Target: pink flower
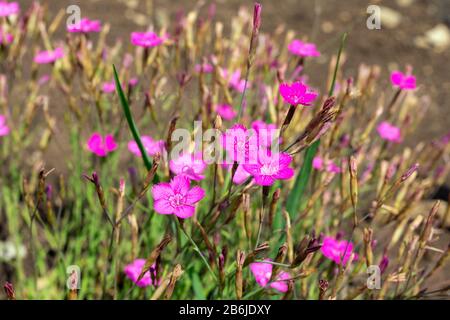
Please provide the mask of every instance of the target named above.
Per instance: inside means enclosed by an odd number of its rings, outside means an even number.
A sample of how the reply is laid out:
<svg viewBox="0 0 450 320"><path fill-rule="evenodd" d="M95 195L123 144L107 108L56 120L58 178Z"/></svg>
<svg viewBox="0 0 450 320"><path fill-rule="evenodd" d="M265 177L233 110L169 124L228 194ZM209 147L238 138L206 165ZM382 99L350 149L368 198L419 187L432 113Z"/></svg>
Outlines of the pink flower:
<svg viewBox="0 0 450 320"><path fill-rule="evenodd" d="M378 125L377 130L381 138L385 140L397 143L400 143L402 139L401 138L401 129L385 121L383 122L382 122Z"/></svg>
<svg viewBox="0 0 450 320"><path fill-rule="evenodd" d="M288 280L291 279L291 275L289 273L281 271L276 278L276 281L273 282L269 285L273 288L283 293L287 292L289 288L288 284Z"/></svg>
<svg viewBox="0 0 450 320"><path fill-rule="evenodd" d="M1 115L0 116L0 136L5 136L9 134L10 132L10 130L6 123L6 119L5 116Z"/></svg>
<svg viewBox="0 0 450 320"><path fill-rule="evenodd" d="M342 263L341 262L341 257L343 257L343 264L345 265L349 259L353 256L353 260L357 260L357 254L352 251L354 247L352 243L344 240L339 241L332 237L327 237L324 238L321 250L324 256L338 264ZM345 257L344 255L345 252Z"/></svg>
<svg viewBox="0 0 450 320"><path fill-rule="evenodd" d="M297 39L294 39L288 46L288 50L293 54L299 56L306 57L311 56L316 57L320 56L320 52L316 50L316 45L312 43L307 43Z"/></svg>
<svg viewBox="0 0 450 320"><path fill-rule="evenodd" d="M252 123L252 127L256 132L258 140L258 145L265 147L269 147L275 142L281 143L281 139L276 140L279 135L279 131L276 125L275 124L271 124L265 123L266 122L259 120L257 120Z"/></svg>
<svg viewBox="0 0 450 320"><path fill-rule="evenodd" d="M239 163L255 163L258 156L258 150L257 137L253 129L247 130L244 125L239 124L235 124L222 135L222 144L231 160L233 162L235 161Z"/></svg>
<svg viewBox="0 0 450 320"><path fill-rule="evenodd" d="M393 86L398 87L401 89L406 90L412 90L416 88L416 77L412 75L408 74L403 74L402 72L398 71L393 71L391 74L391 81Z"/></svg>
<svg viewBox="0 0 450 320"><path fill-rule="evenodd" d="M309 90L308 86L300 82L295 82L290 85L286 83L280 85L279 91L285 102L295 106L300 104L306 106L310 106L313 101L315 100L319 93Z"/></svg>
<svg viewBox="0 0 450 320"><path fill-rule="evenodd" d="M245 83L245 79L241 79L241 71L237 70L230 75L228 71L229 70L224 69L220 68L222 69L219 69L221 76L228 81L228 85L235 90L241 93L244 91ZM250 86L249 82L248 84L247 82L247 86Z"/></svg>
<svg viewBox="0 0 450 320"><path fill-rule="evenodd" d="M5 45L10 44L13 40L14 38L12 34L8 33L3 31L1 27L0 28L0 46L1 44Z"/></svg>
<svg viewBox="0 0 450 320"><path fill-rule="evenodd" d="M115 82L113 81L109 82L104 82L102 85L102 92L107 93L113 93L115 90Z"/></svg>
<svg viewBox="0 0 450 320"><path fill-rule="evenodd" d="M102 27L100 21L98 20L91 20L87 18L82 18L78 24L67 26L67 31L71 33L85 33L100 32Z"/></svg>
<svg viewBox="0 0 450 320"><path fill-rule="evenodd" d="M240 70L236 70L231 76L230 81L229 79L229 84L232 88L241 93L244 91L245 83L245 79L241 79L241 74Z"/></svg>
<svg viewBox="0 0 450 320"><path fill-rule="evenodd" d="M313 168L320 171L325 169L324 166L324 160L319 156L315 156L312 163ZM329 159L327 163L326 170L327 172L340 173L341 173L341 168L332 161L330 160Z"/></svg>
<svg viewBox="0 0 450 320"><path fill-rule="evenodd" d="M239 185L246 181L251 176L244 168L242 164L239 164L237 168L232 180L235 184ZM223 164L223 167L231 171L233 166L232 164Z"/></svg>
<svg viewBox="0 0 450 320"><path fill-rule="evenodd" d="M152 188L152 193L154 201L154 210L160 214L174 214L178 217L183 219L191 217L195 211L195 204L205 197L205 192L201 187L197 186L190 188L190 181L185 175L177 175L168 183L163 182L155 185Z"/></svg>
<svg viewBox="0 0 450 320"><path fill-rule="evenodd" d="M149 286L153 284L152 278L155 279L156 277L156 267L154 263L150 268L139 281L137 281L145 265L146 259L135 259L132 263L125 266L124 271L127 277L131 280L138 286L142 288Z"/></svg>
<svg viewBox="0 0 450 320"><path fill-rule="evenodd" d="M266 287L269 283L272 276L273 266L269 263L260 262L256 262L249 265L251 271L254 276L257 283L262 287ZM288 284L286 280L290 279L289 273L285 272L280 272L276 278L277 281L271 282L269 286L283 293L288 291ZM263 261L273 261L270 259L266 259Z"/></svg>
<svg viewBox="0 0 450 320"><path fill-rule="evenodd" d="M38 84L42 86L43 85L47 83L50 79L50 75L49 74L45 74L41 76L38 80Z"/></svg>
<svg viewBox="0 0 450 320"><path fill-rule="evenodd" d="M251 174L254 178L256 184L263 186L269 186L273 184L276 180L281 180L290 179L294 174L294 170L288 166L292 162L292 157L286 153L280 153L260 152L259 155L257 164L244 164L244 169Z"/></svg>
<svg viewBox="0 0 450 320"><path fill-rule="evenodd" d="M133 87L137 85L139 81L140 80L136 77L131 77L133 78L130 78L129 82L128 82L131 87Z"/></svg>
<svg viewBox="0 0 450 320"><path fill-rule="evenodd" d="M319 156L315 156L312 162L312 165L314 169L318 170L322 170L323 168L323 162L324 162L322 158Z"/></svg>
<svg viewBox="0 0 450 320"><path fill-rule="evenodd" d="M197 73L203 72L204 73L211 73L213 70L214 69L212 65L208 63L204 62L206 63L200 64L196 64L194 68Z"/></svg>
<svg viewBox="0 0 450 320"><path fill-rule="evenodd" d="M166 40L167 36L159 37L157 34L153 32L132 32L131 35L131 43L136 46L145 47L145 48L158 46L163 43Z"/></svg>
<svg viewBox="0 0 450 320"><path fill-rule="evenodd" d="M19 13L20 9L19 4L16 2L11 2L9 3L5 1L0 1L0 17L7 17L12 15L16 15Z"/></svg>
<svg viewBox="0 0 450 320"><path fill-rule="evenodd" d="M53 50L45 51L41 51L36 54L34 58L34 62L38 64L47 64L52 63L61 58L64 56L64 51L62 47L58 47Z"/></svg>
<svg viewBox="0 0 450 320"><path fill-rule="evenodd" d="M178 175L183 175L192 180L199 181L205 178L204 177L203 173L207 166L207 164L203 161L201 153L195 155L188 153L184 153L178 157L170 160L169 164L170 170L174 173Z"/></svg>
<svg viewBox="0 0 450 320"><path fill-rule="evenodd" d="M217 112L223 119L228 120L232 120L235 116L236 118L237 113L230 105L226 104L222 104L217 106L216 105Z"/></svg>
<svg viewBox="0 0 450 320"><path fill-rule="evenodd" d="M104 139L101 134L96 132L91 135L91 136L88 140L87 145L88 149L93 153L100 157L104 157L109 153L117 149L117 145L112 135L106 135Z"/></svg>
<svg viewBox="0 0 450 320"><path fill-rule="evenodd" d="M149 136L141 136L141 140L144 147L144 148L151 157L157 153L158 153L162 154L164 149L164 141L162 140L153 140L153 138ZM135 155L139 157L143 156L142 155L137 144L134 140L128 142L128 150Z"/></svg>

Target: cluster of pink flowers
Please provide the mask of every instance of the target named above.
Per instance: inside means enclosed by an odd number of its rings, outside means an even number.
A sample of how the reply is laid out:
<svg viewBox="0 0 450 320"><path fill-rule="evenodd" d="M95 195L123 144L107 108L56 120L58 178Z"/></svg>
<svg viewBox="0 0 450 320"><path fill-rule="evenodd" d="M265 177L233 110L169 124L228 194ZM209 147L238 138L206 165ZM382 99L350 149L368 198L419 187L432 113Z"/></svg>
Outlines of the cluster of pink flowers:
<svg viewBox="0 0 450 320"><path fill-rule="evenodd" d="M225 132L222 136L222 144L228 155L227 161L225 162L228 168L232 168L232 163L237 162L239 165L232 182L239 184L246 180L249 176L253 176L255 183L262 186L267 186L271 185L277 180L281 180L290 179L294 174L294 170L288 166L293 158L286 153L271 152L268 148L273 141L277 132L276 127L261 121L253 123L253 127L250 131L244 126L240 124L236 124Z"/></svg>
<svg viewBox="0 0 450 320"><path fill-rule="evenodd" d="M74 25L70 25L67 27L67 31L71 33L97 33L101 31L102 25L101 27L101 22L98 20L91 20L88 18L82 18L79 23Z"/></svg>
<svg viewBox="0 0 450 320"><path fill-rule="evenodd" d="M251 271L254 276L256 281L261 287L265 287L269 284L270 287L275 289L280 292L284 293L288 291L289 285L288 287L288 282L291 277L289 273L281 271L275 278L275 281L268 283L272 277L273 266L269 263L260 262L256 262L249 265ZM266 261L273 261L268 259L263 260Z"/></svg>
<svg viewBox="0 0 450 320"><path fill-rule="evenodd" d="M13 35L5 31L0 27L0 45L5 45L10 44L13 40L14 39Z"/></svg>
<svg viewBox="0 0 450 320"><path fill-rule="evenodd" d="M334 261L337 264L341 264L341 260L344 266L347 262L351 257L353 261L358 259L358 255L354 251L354 247L353 243L327 236L324 238L323 243L321 249L322 254L329 259Z"/></svg>
<svg viewBox="0 0 450 320"><path fill-rule="evenodd" d="M104 137L99 133L95 132L91 136L88 140L87 145L88 149L93 153L100 157L104 157L108 155L108 153L109 153L117 149L117 144L114 139L114 137L110 134L109 134Z"/></svg>
<svg viewBox="0 0 450 320"><path fill-rule="evenodd" d="M390 78L393 86L397 87L403 90L412 90L416 88L416 77L412 75L408 72L405 74L399 71L393 71Z"/></svg>
<svg viewBox="0 0 450 320"><path fill-rule="evenodd" d="M19 6L18 2L14 2L0 1L0 17L8 17L10 16L19 14L20 10L20 6Z"/></svg>
<svg viewBox="0 0 450 320"><path fill-rule="evenodd" d="M319 156L316 156L313 160L312 164L313 168L320 171L325 170L328 172L336 173L341 173L341 168L334 163L333 161L329 160L327 161L326 166L323 159Z"/></svg>
<svg viewBox="0 0 450 320"><path fill-rule="evenodd" d="M195 204L204 198L206 192L199 186L190 187L190 180L184 175L176 175L169 183L163 182L152 186L152 194L154 202L154 210L160 214L173 214L182 219L188 218L193 216L195 212Z"/></svg>
<svg viewBox="0 0 450 320"><path fill-rule="evenodd" d="M156 276L156 266L154 263L138 282L138 279L145 265L146 259L135 259L132 263L125 266L124 272L129 279L134 282L137 286L142 288L150 286L154 284L154 279L157 283Z"/></svg>
<svg viewBox="0 0 450 320"><path fill-rule="evenodd" d="M158 46L162 44L167 38L167 34L161 37L156 34L157 33L151 32L132 32L131 35L131 43L136 46L145 47L145 48Z"/></svg>
<svg viewBox="0 0 450 320"><path fill-rule="evenodd" d="M162 154L164 150L164 145L165 145L164 141L160 140L156 141L152 137L148 136L141 136L141 140L145 150L151 156L153 156L158 153ZM139 157L143 156L142 155L137 144L134 140L128 142L128 150L135 155Z"/></svg>
<svg viewBox="0 0 450 320"><path fill-rule="evenodd" d="M313 43L307 43L297 39L295 39L288 45L288 49L292 54L303 57L316 57L320 56L320 52L316 49L316 45Z"/></svg>
<svg viewBox="0 0 450 320"><path fill-rule="evenodd" d="M9 134L10 130L8 126L7 125L5 116L1 115L0 116L0 136L5 136Z"/></svg>
<svg viewBox="0 0 450 320"><path fill-rule="evenodd" d="M53 63L58 60L64 57L64 50L62 47L58 47L53 50L43 51L38 52L35 56L34 58L34 62L38 64L46 64Z"/></svg>
<svg viewBox="0 0 450 320"><path fill-rule="evenodd" d="M295 82L290 85L286 83L280 84L279 91L285 102L291 105L295 106L299 105L310 106L317 97L318 93L309 89L308 86L301 82Z"/></svg>
<svg viewBox="0 0 450 320"><path fill-rule="evenodd" d="M402 141L401 132L400 128L396 127L388 122L384 121L377 126L378 135L379 134L382 139L392 142L399 143Z"/></svg>

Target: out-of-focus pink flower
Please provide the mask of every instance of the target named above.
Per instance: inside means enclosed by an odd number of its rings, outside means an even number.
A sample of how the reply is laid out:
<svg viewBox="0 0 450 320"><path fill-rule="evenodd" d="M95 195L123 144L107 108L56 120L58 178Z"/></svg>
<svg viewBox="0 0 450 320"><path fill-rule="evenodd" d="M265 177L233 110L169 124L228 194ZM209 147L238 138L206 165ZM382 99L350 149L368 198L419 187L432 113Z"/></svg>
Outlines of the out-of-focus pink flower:
<svg viewBox="0 0 450 320"><path fill-rule="evenodd" d="M292 162L292 157L286 153L272 153L268 151L264 151L259 153L258 160L258 164L244 164L244 169L251 174L254 178L256 184L264 186L269 186L273 184L276 180L281 180L290 179L294 174L294 170L288 166Z"/></svg>
<svg viewBox="0 0 450 320"><path fill-rule="evenodd" d="M254 276L256 281L261 287L265 287L268 285L273 288L283 293L288 291L288 285L287 280L291 278L288 272L280 272L277 276L275 281L270 283L269 282L272 276L273 266L269 263L260 262L256 262L249 265L251 271ZM266 259L263 261L273 261L270 259Z"/></svg>
<svg viewBox="0 0 450 320"><path fill-rule="evenodd" d="M151 156L156 155L154 154L158 153L162 154L164 149L165 142L162 140L155 141L152 137L143 135L145 136L141 136L141 140L145 150ZM128 150L135 155L139 157L143 156L142 155L137 144L134 140L128 142Z"/></svg>
<svg viewBox="0 0 450 320"><path fill-rule="evenodd" d="M47 64L52 63L61 58L64 56L64 50L62 47L58 47L53 50L45 51L41 51L36 54L34 58L34 62L38 64Z"/></svg>
<svg viewBox="0 0 450 320"><path fill-rule="evenodd" d="M318 95L318 93L310 90L307 85L306 85L301 82L295 82L290 85L286 83L280 85L279 91L285 102L291 105L299 105L310 106L315 99Z"/></svg>
<svg viewBox="0 0 450 320"><path fill-rule="evenodd" d="M105 157L109 153L117 149L117 144L115 141L113 136L109 134L104 137L99 133L96 132L91 135L87 142L87 146L90 151L100 157Z"/></svg>
<svg viewBox="0 0 450 320"><path fill-rule="evenodd" d="M312 163L313 168L317 170L322 170L326 169L327 172L337 173L341 173L341 168L333 162L334 161L328 160L328 161L325 169L324 160L319 156L315 156Z"/></svg>
<svg viewBox="0 0 450 320"><path fill-rule="evenodd" d="M20 11L20 7L18 3L19 2L12 2L8 3L7 1L0 1L0 17L7 17L13 15L17 15Z"/></svg>
<svg viewBox="0 0 450 320"><path fill-rule="evenodd" d="M192 180L199 181L204 179L203 171L207 168L207 164L203 161L201 153L195 155L188 153L183 153L178 157L169 161L169 166L171 171L177 175L184 175L188 178Z"/></svg>
<svg viewBox="0 0 450 320"><path fill-rule="evenodd" d="M322 170L323 168L323 162L324 162L322 158L319 156L315 156L312 162L312 165L314 169L318 170Z"/></svg>
<svg viewBox="0 0 450 320"><path fill-rule="evenodd" d="M353 260L357 260L357 254L353 252L354 247L352 243L345 240L338 240L332 237L326 236L324 238L321 250L324 256L338 264L341 264L341 257L344 265L346 264L349 259L353 256ZM344 255L345 252L345 257Z"/></svg>
<svg viewBox="0 0 450 320"><path fill-rule="evenodd" d="M308 56L316 57L320 56L320 52L316 49L316 45L313 43L307 43L297 39L295 39L288 45L288 49L292 54L303 57L310 57Z"/></svg>
<svg viewBox="0 0 450 320"><path fill-rule="evenodd" d="M113 81L109 81L111 82L104 82L102 85L102 92L107 93L113 93L115 90L115 82Z"/></svg>
<svg viewBox="0 0 450 320"><path fill-rule="evenodd" d="M273 143L277 141L277 137L279 136L279 131L276 125L274 124L264 123L266 122L259 120L257 120L252 123L252 127L256 132L257 137L258 141L258 145L265 147L270 147ZM280 143L281 141L281 137L278 141Z"/></svg>
<svg viewBox="0 0 450 320"><path fill-rule="evenodd" d="M213 65L210 64L205 62L205 63L200 64L196 64L194 68L197 73L203 72L204 73L210 73L214 70Z"/></svg>
<svg viewBox="0 0 450 320"><path fill-rule="evenodd" d="M235 90L241 93L244 91L245 83L245 79L241 79L241 71L239 70L234 71L230 76L230 74L228 70L221 68L219 70L222 77L228 81L228 85ZM247 86L250 86L250 83L248 81Z"/></svg>
<svg viewBox="0 0 450 320"><path fill-rule="evenodd" d="M237 113L232 107L231 105L225 104L221 104L217 106L216 107L217 113L225 120L231 120L236 117Z"/></svg>
<svg viewBox="0 0 450 320"><path fill-rule="evenodd" d="M102 27L100 21L98 20L91 20L88 18L82 18L78 24L67 26L67 31L71 33L87 33L100 32Z"/></svg>
<svg viewBox="0 0 450 320"><path fill-rule="evenodd" d="M10 132L10 130L6 123L6 119L5 116L1 115L0 116L0 136L5 136L9 134Z"/></svg>
<svg viewBox="0 0 450 320"><path fill-rule="evenodd" d="M50 75L49 74L45 74L41 76L38 81L38 84L41 86L47 83L50 79Z"/></svg>
<svg viewBox="0 0 450 320"><path fill-rule="evenodd" d="M204 198L205 192L201 187L197 186L190 188L190 181L185 175L177 175L168 183L165 182L157 184L152 187L152 192L154 203L154 210L160 214L174 214L178 217L184 219L193 216L195 209L195 204Z"/></svg>
<svg viewBox="0 0 450 320"><path fill-rule="evenodd" d="M385 140L397 143L400 143L402 139L401 136L401 129L385 121L383 122L382 122L378 125L377 130L381 138Z"/></svg>
<svg viewBox="0 0 450 320"><path fill-rule="evenodd" d="M412 90L416 88L416 77L412 75L408 74L404 74L397 70L392 72L390 78L393 86L397 87L404 90Z"/></svg>
<svg viewBox="0 0 450 320"><path fill-rule="evenodd" d="M156 266L154 263L139 281L137 281L145 265L146 259L135 259L132 263L125 266L124 272L128 278L141 288L149 286L153 284L152 278L155 279L156 277Z"/></svg>
<svg viewBox="0 0 450 320"><path fill-rule="evenodd" d="M128 82L131 87L132 87L136 86L139 81L140 80L136 77L131 77L133 78L130 78L129 82Z"/></svg>
<svg viewBox="0 0 450 320"><path fill-rule="evenodd" d="M131 43L136 46L145 47L145 48L158 46L162 44L167 38L167 36L159 37L156 33L152 32L132 32L131 35Z"/></svg>
<svg viewBox="0 0 450 320"><path fill-rule="evenodd" d="M0 26L0 45L6 45L11 43L12 42L14 38L12 34L5 32Z"/></svg>
<svg viewBox="0 0 450 320"><path fill-rule="evenodd" d="M222 144L226 151L231 161L226 161L227 163L235 161L242 164L247 163L257 163L258 151L257 137L254 129L248 130L243 125L239 124L235 124L222 135Z"/></svg>

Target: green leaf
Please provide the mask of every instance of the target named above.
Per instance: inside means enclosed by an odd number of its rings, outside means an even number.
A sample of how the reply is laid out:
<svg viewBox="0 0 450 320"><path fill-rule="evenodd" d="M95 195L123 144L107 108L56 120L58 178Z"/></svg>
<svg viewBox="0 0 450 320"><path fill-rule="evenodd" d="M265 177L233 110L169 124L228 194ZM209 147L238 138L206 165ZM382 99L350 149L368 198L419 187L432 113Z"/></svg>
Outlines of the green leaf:
<svg viewBox="0 0 450 320"><path fill-rule="evenodd" d="M206 300L207 298L205 291L202 284L199 276L198 273L194 272L192 274L192 282L193 288L196 298L197 299L202 300Z"/></svg>
<svg viewBox="0 0 450 320"><path fill-rule="evenodd" d="M315 141L311 146L306 149L303 164L295 180L294 187L287 200L286 209L289 213L291 217L299 210L303 194L307 186L312 169L312 162L315 155L319 146L320 141Z"/></svg>
<svg viewBox="0 0 450 320"><path fill-rule="evenodd" d="M307 148L305 152L303 164L297 176L296 177L293 189L289 195L287 202L286 209L289 213L291 218L292 218L302 206L302 199L307 186L312 169L312 162L317 152L318 148L320 144L320 140L318 140ZM334 70L332 82L330 87L328 96L330 97L333 95L341 54L345 44L347 33L343 33L341 40L341 44L339 48L337 58L336 65Z"/></svg>
<svg viewBox="0 0 450 320"><path fill-rule="evenodd" d="M150 170L152 166L152 163L148 156L148 155L143 145L139 132L132 116L128 101L124 93L114 64L113 66L114 76L116 88L116 91L119 97L120 102L124 112L126 119L134 140L135 140L141 153L144 164L147 170ZM153 182L158 182L159 180L157 174L155 174Z"/></svg>

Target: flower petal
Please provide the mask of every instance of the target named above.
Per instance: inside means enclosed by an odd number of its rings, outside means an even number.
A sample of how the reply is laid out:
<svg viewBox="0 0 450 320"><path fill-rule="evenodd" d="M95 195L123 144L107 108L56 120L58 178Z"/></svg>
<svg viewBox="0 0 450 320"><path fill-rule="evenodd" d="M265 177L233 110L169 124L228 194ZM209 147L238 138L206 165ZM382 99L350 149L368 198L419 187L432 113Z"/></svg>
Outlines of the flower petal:
<svg viewBox="0 0 450 320"><path fill-rule="evenodd" d="M200 187L199 186L195 186L187 192L186 199L186 203L190 205L192 205L198 202L203 199L205 195L205 191Z"/></svg>

